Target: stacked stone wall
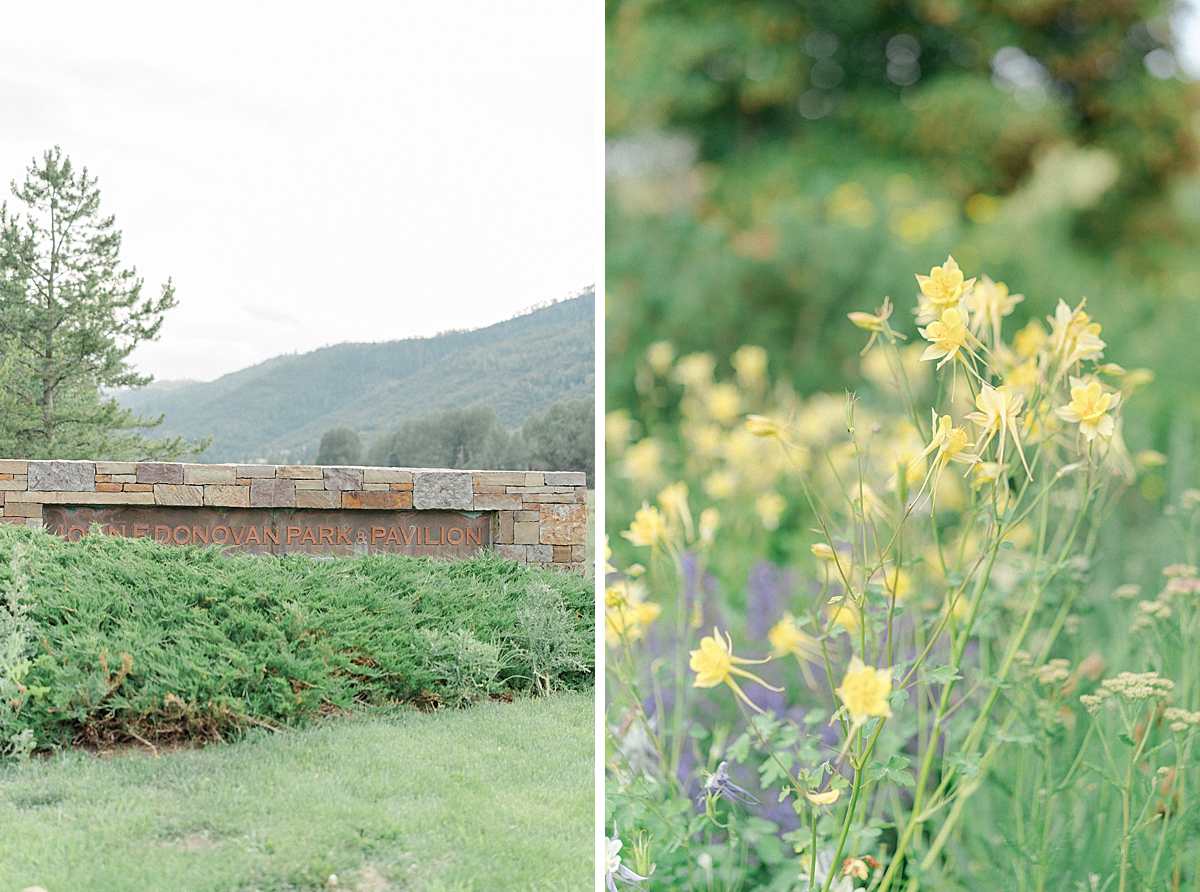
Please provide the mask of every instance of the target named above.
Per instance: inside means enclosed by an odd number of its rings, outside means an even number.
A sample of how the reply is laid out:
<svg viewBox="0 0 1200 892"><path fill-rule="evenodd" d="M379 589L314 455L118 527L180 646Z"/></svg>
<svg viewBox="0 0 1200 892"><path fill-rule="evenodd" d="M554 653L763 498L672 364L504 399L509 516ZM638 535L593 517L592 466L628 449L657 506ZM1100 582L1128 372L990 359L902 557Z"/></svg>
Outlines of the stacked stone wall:
<svg viewBox="0 0 1200 892"><path fill-rule="evenodd" d="M304 465L214 464L139 462L0 460L0 522L42 527L44 505L95 506L144 506L233 509L387 510L402 511L443 510L489 513L493 548L499 555L518 562L578 571L584 569L586 528L586 478L582 472L477 471L378 467L336 467Z"/></svg>

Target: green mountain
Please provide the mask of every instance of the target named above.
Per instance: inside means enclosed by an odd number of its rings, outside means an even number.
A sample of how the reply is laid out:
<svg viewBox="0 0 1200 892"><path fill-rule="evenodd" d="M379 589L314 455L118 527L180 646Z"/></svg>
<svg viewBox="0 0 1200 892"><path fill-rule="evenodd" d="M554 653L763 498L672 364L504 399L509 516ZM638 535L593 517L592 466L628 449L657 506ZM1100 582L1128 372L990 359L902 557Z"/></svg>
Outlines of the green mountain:
<svg viewBox="0 0 1200 892"><path fill-rule="evenodd" d="M514 430L534 412L544 412L555 402L592 396L595 387L594 290L582 294L485 328L381 343L345 343L298 355L280 356L209 382L157 382L139 390L115 393L119 403L145 416L165 415L163 425L152 432L155 436L212 437L211 447L199 458L203 461L252 461L270 456L296 461L313 460L321 434L337 424L357 428L367 445L377 435L396 430L404 420L432 411L483 403L494 408L502 425Z"/></svg>

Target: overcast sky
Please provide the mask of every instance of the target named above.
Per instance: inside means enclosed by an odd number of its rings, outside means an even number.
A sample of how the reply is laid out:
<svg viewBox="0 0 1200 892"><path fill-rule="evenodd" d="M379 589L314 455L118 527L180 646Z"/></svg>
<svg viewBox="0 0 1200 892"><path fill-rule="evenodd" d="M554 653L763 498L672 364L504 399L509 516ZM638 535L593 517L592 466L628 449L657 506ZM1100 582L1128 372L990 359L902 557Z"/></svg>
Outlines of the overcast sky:
<svg viewBox="0 0 1200 892"><path fill-rule="evenodd" d="M0 184L22 180L31 159L55 144L99 179L103 211L114 215L124 235L122 261L137 268L151 291L172 276L180 305L168 314L159 342L138 347L133 362L158 378L209 380L284 352L303 352L334 342L387 340L488 325L596 282L600 231L598 192L599 2L283 3L55 3L52 15L43 4L0 0Z"/></svg>

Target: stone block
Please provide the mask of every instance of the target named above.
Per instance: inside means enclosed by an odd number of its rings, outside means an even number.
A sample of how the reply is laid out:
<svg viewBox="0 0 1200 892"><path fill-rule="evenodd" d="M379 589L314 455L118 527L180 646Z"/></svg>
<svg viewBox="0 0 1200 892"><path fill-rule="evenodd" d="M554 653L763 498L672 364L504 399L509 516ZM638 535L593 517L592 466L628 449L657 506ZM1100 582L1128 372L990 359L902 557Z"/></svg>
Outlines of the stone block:
<svg viewBox="0 0 1200 892"><path fill-rule="evenodd" d="M250 488L243 486L220 484L203 485L204 492L203 497L204 505L208 506L229 507L249 507L249 498Z"/></svg>
<svg viewBox="0 0 1200 892"><path fill-rule="evenodd" d="M547 545L529 545L527 548L527 562L549 563L553 561L553 546Z"/></svg>
<svg viewBox="0 0 1200 892"><path fill-rule="evenodd" d="M41 518L42 514L42 505L37 503L23 502L19 503L10 501L6 501L4 508L5 517L12 517Z"/></svg>
<svg viewBox="0 0 1200 892"><path fill-rule="evenodd" d="M194 485L235 485L237 475L235 466L229 465L184 464L183 468L184 472L184 483Z"/></svg>
<svg viewBox="0 0 1200 892"><path fill-rule="evenodd" d="M528 503L549 504L576 504L576 498L573 492L569 493L528 493L521 495Z"/></svg>
<svg viewBox="0 0 1200 892"><path fill-rule="evenodd" d="M88 461L32 461L28 461L28 489L36 491L52 491L95 492L95 463Z"/></svg>
<svg viewBox="0 0 1200 892"><path fill-rule="evenodd" d="M424 470L413 472L413 490L412 505L418 509L445 509L472 510L474 505L472 488L473 480L471 472L460 471Z"/></svg>
<svg viewBox="0 0 1200 892"><path fill-rule="evenodd" d="M130 483L136 483L137 479L136 476L136 472L132 473L115 475L110 476L110 482L125 484Z"/></svg>
<svg viewBox="0 0 1200 892"><path fill-rule="evenodd" d="M154 505L154 500L152 492L139 493L121 492L91 492L52 491L48 492L27 492L19 494L21 501L48 504L87 505Z"/></svg>
<svg viewBox="0 0 1200 892"><path fill-rule="evenodd" d="M498 510L513 511L519 509L522 504L520 496L514 495L501 495L475 494L473 501L473 510Z"/></svg>
<svg viewBox="0 0 1200 892"><path fill-rule="evenodd" d="M96 461L96 475L132 475L136 474L136 462Z"/></svg>
<svg viewBox="0 0 1200 892"><path fill-rule="evenodd" d="M504 559L515 561L520 564L526 564L526 546L522 545L498 544L494 546L495 554Z"/></svg>
<svg viewBox="0 0 1200 892"><path fill-rule="evenodd" d="M562 505L543 505L540 511L540 543L551 545L586 545L586 507L578 504Z"/></svg>
<svg viewBox="0 0 1200 892"><path fill-rule="evenodd" d="M545 482L543 472L525 472L523 485L528 486L542 486Z"/></svg>
<svg viewBox="0 0 1200 892"><path fill-rule="evenodd" d="M25 460L0 460L0 474L9 474L26 476L28 472L28 462Z"/></svg>
<svg viewBox="0 0 1200 892"><path fill-rule="evenodd" d="M179 484L153 484L154 504L172 506L201 506L203 502L203 487Z"/></svg>
<svg viewBox="0 0 1200 892"><path fill-rule="evenodd" d="M297 507L295 481L285 479L263 478L254 478L250 486L250 507L277 507L284 508Z"/></svg>
<svg viewBox="0 0 1200 892"><path fill-rule="evenodd" d="M294 479L294 483L298 491L301 490L324 490L324 478L308 479L299 478L301 479ZM284 478L276 478L279 479L286 479Z"/></svg>
<svg viewBox="0 0 1200 892"><path fill-rule="evenodd" d="M97 481L95 485L95 491L100 492L123 492L123 485L119 483L102 482Z"/></svg>
<svg viewBox="0 0 1200 892"><path fill-rule="evenodd" d="M514 513L510 511L500 511L496 516L493 528L494 541L509 544L513 543L514 535Z"/></svg>
<svg viewBox="0 0 1200 892"><path fill-rule="evenodd" d="M276 475L276 468L274 465L262 464L254 464L250 465L236 465L236 474L238 478L274 478Z"/></svg>
<svg viewBox="0 0 1200 892"><path fill-rule="evenodd" d="M339 491L329 491L322 489L297 489L295 495L297 508L326 509L338 509L342 507L341 500L343 494Z"/></svg>
<svg viewBox="0 0 1200 892"><path fill-rule="evenodd" d="M322 468L315 466L295 466L286 465L277 467L275 475L276 478L293 479L310 479L319 480L323 479Z"/></svg>
<svg viewBox="0 0 1200 892"><path fill-rule="evenodd" d="M396 483L388 484L389 489L392 491L396 491L413 492L413 485L410 481L409 483Z"/></svg>
<svg viewBox="0 0 1200 892"><path fill-rule="evenodd" d="M24 491L28 488L27 483L27 477L14 475L12 480L0 480L0 490L5 491Z"/></svg>
<svg viewBox="0 0 1200 892"><path fill-rule="evenodd" d="M526 476L525 472L503 471L473 471L472 475L474 483L481 485L503 486L514 485L524 485Z"/></svg>
<svg viewBox="0 0 1200 892"><path fill-rule="evenodd" d="M550 547L553 552L552 560L556 563L569 563L572 559L572 548L575 546L565 546L555 545Z"/></svg>
<svg viewBox="0 0 1200 892"><path fill-rule="evenodd" d="M514 522L514 538L513 540L515 544L531 545L539 544L540 523L535 522Z"/></svg>
<svg viewBox="0 0 1200 892"><path fill-rule="evenodd" d="M178 463L152 462L145 462L136 464L136 482L146 484L164 483L169 484L184 484L184 478L183 465Z"/></svg>
<svg viewBox="0 0 1200 892"><path fill-rule="evenodd" d="M364 482L364 472L363 468L343 467L323 467L324 488L327 490L348 491L362 490Z"/></svg>
<svg viewBox="0 0 1200 892"><path fill-rule="evenodd" d="M563 471L554 472L548 471L544 473L545 484L555 486L559 485L570 486L586 486L586 476L585 472Z"/></svg>
<svg viewBox="0 0 1200 892"><path fill-rule="evenodd" d="M547 493L574 493L574 487L560 486L511 486L506 489L511 493L520 493L525 494L534 493L538 494Z"/></svg>
<svg viewBox="0 0 1200 892"><path fill-rule="evenodd" d="M582 562L586 560L586 545L573 545L571 548L571 560L574 562Z"/></svg>
<svg viewBox="0 0 1200 892"><path fill-rule="evenodd" d="M26 526L29 528L43 528L43 519L39 517L37 518L29 517L31 518L26 519Z"/></svg>
<svg viewBox="0 0 1200 892"><path fill-rule="evenodd" d="M531 521L540 522L540 510L520 510L516 512L515 520L520 521Z"/></svg>
<svg viewBox="0 0 1200 892"><path fill-rule="evenodd" d="M124 492L152 492L155 484L139 483L127 483L122 485Z"/></svg>
<svg viewBox="0 0 1200 892"><path fill-rule="evenodd" d="M363 483L406 483L411 484L413 480L412 472L406 469L383 467L369 467L363 469Z"/></svg>
<svg viewBox="0 0 1200 892"><path fill-rule="evenodd" d="M361 488L363 491L392 491L393 484L381 483L364 483Z"/></svg>
<svg viewBox="0 0 1200 892"><path fill-rule="evenodd" d="M342 508L349 509L367 509L405 510L413 508L412 494L401 492L342 492Z"/></svg>

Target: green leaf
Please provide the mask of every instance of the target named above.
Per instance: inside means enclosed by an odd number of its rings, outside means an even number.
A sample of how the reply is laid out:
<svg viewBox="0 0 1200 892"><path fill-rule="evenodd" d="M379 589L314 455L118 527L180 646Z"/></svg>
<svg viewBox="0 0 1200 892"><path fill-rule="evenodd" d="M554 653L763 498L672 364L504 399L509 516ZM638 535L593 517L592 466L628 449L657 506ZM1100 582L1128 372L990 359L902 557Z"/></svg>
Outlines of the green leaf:
<svg viewBox="0 0 1200 892"><path fill-rule="evenodd" d="M942 665L934 668L927 674L925 681L943 685L956 680L964 678L959 672L957 667L950 665Z"/></svg>

